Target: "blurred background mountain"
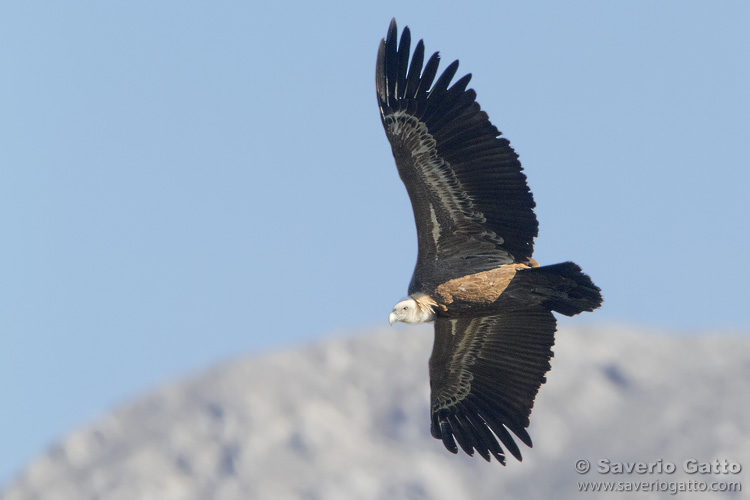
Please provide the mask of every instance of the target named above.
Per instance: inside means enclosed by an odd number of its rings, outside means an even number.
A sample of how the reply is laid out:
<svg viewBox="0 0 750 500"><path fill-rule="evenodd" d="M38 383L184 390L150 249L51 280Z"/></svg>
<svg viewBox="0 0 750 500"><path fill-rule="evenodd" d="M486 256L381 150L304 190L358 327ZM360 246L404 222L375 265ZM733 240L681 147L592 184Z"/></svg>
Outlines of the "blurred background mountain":
<svg viewBox="0 0 750 500"><path fill-rule="evenodd" d="M535 448L523 450L522 464L510 457L507 466L449 453L429 433L427 361L432 335L429 327L360 333L266 356L237 360L178 383L169 384L76 431L28 469L2 496L2 500L135 499L169 500L330 499L580 498L578 481L746 481L748 474L684 474L683 461L750 463L750 402L745 386L750 376L750 337L687 337L615 328L563 329L559 334L553 366L537 400L530 429ZM678 467L674 474L578 474L574 469L577 460L622 462L672 462ZM701 494L699 498L741 498L742 492ZM644 494L638 498L675 498L669 491Z"/></svg>

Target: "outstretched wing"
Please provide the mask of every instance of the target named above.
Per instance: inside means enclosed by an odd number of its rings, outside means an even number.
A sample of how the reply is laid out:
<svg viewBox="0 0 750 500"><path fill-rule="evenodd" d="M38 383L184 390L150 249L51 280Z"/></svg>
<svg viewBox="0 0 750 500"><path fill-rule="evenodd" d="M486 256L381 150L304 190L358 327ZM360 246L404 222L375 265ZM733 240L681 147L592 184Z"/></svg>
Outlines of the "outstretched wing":
<svg viewBox="0 0 750 500"><path fill-rule="evenodd" d="M552 312L541 310L516 311L480 317L455 319L439 317L435 323L435 342L429 364L431 387L431 432L434 437L442 440L447 449L453 453L458 451L457 443L470 457L476 451L489 462L491 454L504 466L505 458L501 443L516 459L521 460L520 450L508 430L512 431L522 442L531 447L531 440L526 430L536 395L550 367L556 322Z"/></svg>
<svg viewBox="0 0 750 500"><path fill-rule="evenodd" d="M446 261L456 277L524 260L532 255L534 238L539 230L533 209L535 205L516 153L480 108L474 90L466 88L472 75L466 75L449 88L450 83L457 70L458 61L451 63L433 85L439 63L438 53L433 54L422 70L425 46L420 39L409 66L410 30L405 28L398 46L396 22L392 20L386 40L381 41L377 60L376 85L382 121L395 158L398 170L410 196L417 228L419 250L416 275L422 265L446 269Z"/></svg>

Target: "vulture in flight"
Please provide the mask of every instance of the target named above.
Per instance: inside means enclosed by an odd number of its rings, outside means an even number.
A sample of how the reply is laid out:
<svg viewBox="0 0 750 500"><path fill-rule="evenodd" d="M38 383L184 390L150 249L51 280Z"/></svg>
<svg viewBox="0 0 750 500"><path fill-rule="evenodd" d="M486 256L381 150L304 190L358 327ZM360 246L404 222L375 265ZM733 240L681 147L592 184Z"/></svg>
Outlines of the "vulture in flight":
<svg viewBox="0 0 750 500"><path fill-rule="evenodd" d="M471 457L475 451L489 462L493 456L504 466L506 450L520 461L521 453L513 435L530 448L533 444L527 430L535 397L550 367L556 322L553 312L569 316L596 309L603 303L599 287L572 262L541 266L532 258L534 240L538 232L533 199L516 153L477 103L475 90L467 89L470 73L450 85L459 65L456 60L436 79L440 56L436 52L425 62L424 43L420 40L410 55L411 34L405 27L399 43L395 18L378 50L376 73L376 91L382 122L402 180L410 197L417 229L418 257L406 298L395 305L388 322L434 323L435 337L429 368L431 391L431 434L455 454L459 447Z"/></svg>

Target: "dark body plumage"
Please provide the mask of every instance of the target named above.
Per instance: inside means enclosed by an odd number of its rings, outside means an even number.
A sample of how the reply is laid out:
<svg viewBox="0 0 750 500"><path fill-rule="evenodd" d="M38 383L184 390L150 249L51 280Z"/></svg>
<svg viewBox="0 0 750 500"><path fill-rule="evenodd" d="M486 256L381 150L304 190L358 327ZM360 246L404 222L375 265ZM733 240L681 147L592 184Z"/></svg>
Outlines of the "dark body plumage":
<svg viewBox="0 0 750 500"><path fill-rule="evenodd" d="M376 78L377 95L384 128L412 204L418 234L418 258L408 292L421 308L428 309L435 324L435 343L430 361L432 434L455 454L459 446L471 456L475 449L482 457L505 463L503 447L520 460L520 452L510 432L530 447L532 442L526 430L536 394L550 367L556 322L552 310L570 316L599 307L602 300L599 288L572 262L540 267L531 257L539 226L533 210L535 204L517 155L476 102L476 93L467 87L471 74L450 85L459 64L455 60L436 80L439 58L437 52L424 63L424 44L419 40L410 62L410 30L405 28L398 44L395 19L378 51Z"/></svg>

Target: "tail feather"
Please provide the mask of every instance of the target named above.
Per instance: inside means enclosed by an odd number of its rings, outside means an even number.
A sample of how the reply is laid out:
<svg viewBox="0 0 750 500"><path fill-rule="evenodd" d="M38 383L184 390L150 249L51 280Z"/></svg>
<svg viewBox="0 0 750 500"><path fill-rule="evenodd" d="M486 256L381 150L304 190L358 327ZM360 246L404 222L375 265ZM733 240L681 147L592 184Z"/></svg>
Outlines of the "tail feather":
<svg viewBox="0 0 750 500"><path fill-rule="evenodd" d="M581 268L573 262L565 262L559 264L537 267L523 271L526 284L530 286L531 292L542 299L542 304L552 310L567 316L572 316L587 311L592 311L601 306L603 300L600 288L595 285L589 276L582 272Z"/></svg>

